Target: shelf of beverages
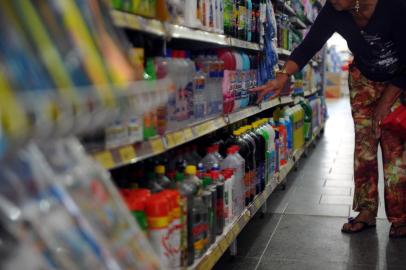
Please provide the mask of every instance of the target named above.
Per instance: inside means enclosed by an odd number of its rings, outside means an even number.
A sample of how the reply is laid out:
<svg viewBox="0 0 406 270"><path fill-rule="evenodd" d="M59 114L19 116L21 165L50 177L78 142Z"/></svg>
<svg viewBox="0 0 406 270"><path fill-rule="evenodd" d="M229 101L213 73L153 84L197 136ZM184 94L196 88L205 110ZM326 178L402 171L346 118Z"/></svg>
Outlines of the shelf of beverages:
<svg viewBox="0 0 406 270"><path fill-rule="evenodd" d="M261 49L258 43L251 42L231 37L221 34L188 27L159 21L159 20L147 18L134 14L116 10L111 10L111 15L115 25L122 28L126 28L151 34L164 37L170 39L174 38L179 39L184 39L215 44L222 46L224 46L260 51Z"/></svg>
<svg viewBox="0 0 406 270"><path fill-rule="evenodd" d="M159 154L196 139L213 132L226 126L237 122L241 120L257 114L268 109L293 102L292 98L283 97L270 100L262 103L261 106L252 106L230 114L213 118L209 120L191 124L184 128L179 130L166 133L164 136L159 136L140 143L122 146L117 148L95 152L91 155L106 169L114 169L125 165L132 164Z"/></svg>
<svg viewBox="0 0 406 270"><path fill-rule="evenodd" d="M292 156L284 166L280 168L280 172L274 175L275 182L271 182L267 185L262 193L256 196L252 203L246 207L246 208L238 218L228 226L225 229L222 235L217 237L215 242L198 261L196 261L190 269L204 270L211 269L215 264L227 250L243 229L266 202L269 197L276 188L278 184L282 183L303 155L306 149L308 149L312 143L314 143L324 127L324 124L315 130L311 140L307 141L304 147L295 151Z"/></svg>

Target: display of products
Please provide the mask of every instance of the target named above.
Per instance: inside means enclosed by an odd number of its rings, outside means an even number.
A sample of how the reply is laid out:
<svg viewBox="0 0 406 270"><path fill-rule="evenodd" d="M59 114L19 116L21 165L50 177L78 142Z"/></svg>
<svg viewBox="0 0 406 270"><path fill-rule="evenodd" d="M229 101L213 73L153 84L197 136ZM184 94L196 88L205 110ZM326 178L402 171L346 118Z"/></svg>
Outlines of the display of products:
<svg viewBox="0 0 406 270"><path fill-rule="evenodd" d="M313 97L287 109L272 121L274 108L257 106L257 94L250 90L273 79L278 59L276 47L278 37L281 47L292 48L302 39L302 33L295 30L284 15L276 19L271 1L255 0L161 0L139 1L119 0L86 2L62 0L58 1L12 1L0 3L1 66L0 83L0 227L2 231L2 252L1 269L113 269L183 269L193 266L226 233L235 232L231 225L238 219L246 220L248 207L258 206L272 181L276 181L279 170L286 164L294 150L300 148L324 122L327 115L323 98ZM317 72L312 81L320 82ZM198 125L205 131L198 132Z"/></svg>

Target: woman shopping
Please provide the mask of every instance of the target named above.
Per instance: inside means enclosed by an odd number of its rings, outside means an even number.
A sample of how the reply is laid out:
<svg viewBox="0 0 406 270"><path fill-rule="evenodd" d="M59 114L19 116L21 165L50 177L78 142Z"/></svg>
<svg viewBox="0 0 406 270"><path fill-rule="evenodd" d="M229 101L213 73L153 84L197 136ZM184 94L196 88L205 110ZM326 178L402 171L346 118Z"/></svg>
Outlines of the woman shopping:
<svg viewBox="0 0 406 270"><path fill-rule="evenodd" d="M343 225L342 232L347 233L356 233L375 226L379 202L378 195L378 173L377 150L380 142L383 155L385 190L384 195L386 212L388 219L392 224L389 234L393 237L406 237L406 143L394 132L380 129L380 123L388 114L400 105L400 98L402 91L406 91L406 0L328 0L325 4L305 39L293 52L281 71L277 72L276 79L256 89L260 100L267 94L272 93L278 95L290 76L303 68L316 52L320 50L333 33L337 32L347 40L348 46L354 56L354 61L350 68L349 81L352 115L354 120L355 130L354 177L355 185L353 209L359 213L357 217L351 219Z"/></svg>

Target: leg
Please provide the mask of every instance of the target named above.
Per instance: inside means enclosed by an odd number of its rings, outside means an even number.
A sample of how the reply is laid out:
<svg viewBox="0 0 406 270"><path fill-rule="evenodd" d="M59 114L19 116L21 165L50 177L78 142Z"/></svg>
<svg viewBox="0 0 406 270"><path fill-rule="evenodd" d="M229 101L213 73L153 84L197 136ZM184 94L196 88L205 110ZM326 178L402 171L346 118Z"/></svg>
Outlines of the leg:
<svg viewBox="0 0 406 270"><path fill-rule="evenodd" d="M406 153L405 142L391 131L382 130L381 143L383 154L385 189L385 207L388 220L393 223L391 234L406 235L406 227L399 227L399 229L394 229L397 225L406 225L406 158L405 160ZM394 106L395 107L399 106L400 102L396 102Z"/></svg>
<svg viewBox="0 0 406 270"><path fill-rule="evenodd" d="M352 68L350 72L349 81L351 101L351 106L355 129L354 173L354 186L355 184L353 210L361 213L351 222L344 224L343 229L344 232L357 232L362 230L370 225L374 225L378 207L378 180L377 151L378 141L375 137L372 127L372 123L374 108L384 88L384 84L375 83L362 76L358 69Z"/></svg>

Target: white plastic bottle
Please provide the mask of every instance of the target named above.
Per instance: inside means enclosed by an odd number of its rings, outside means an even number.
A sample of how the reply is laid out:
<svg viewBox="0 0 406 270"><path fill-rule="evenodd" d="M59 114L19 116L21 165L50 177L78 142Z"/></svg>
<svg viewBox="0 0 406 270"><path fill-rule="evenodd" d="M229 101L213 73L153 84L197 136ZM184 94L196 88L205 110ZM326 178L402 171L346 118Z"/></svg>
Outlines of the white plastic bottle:
<svg viewBox="0 0 406 270"><path fill-rule="evenodd" d="M233 196L232 198L234 207L233 208L233 216L237 216L243 211L245 204L245 186L244 182L245 168L245 160L238 154L239 148L238 146L231 146L227 151L227 156L224 160L221 166L224 168L232 168L234 172L234 179L232 191Z"/></svg>
<svg viewBox="0 0 406 270"><path fill-rule="evenodd" d="M264 119L265 124L264 127L267 132L268 132L269 136L269 152L270 152L268 168L268 173L270 177L270 179L272 178L276 171L276 167L275 164L276 160L275 153L275 132L272 126L268 123L268 119Z"/></svg>

